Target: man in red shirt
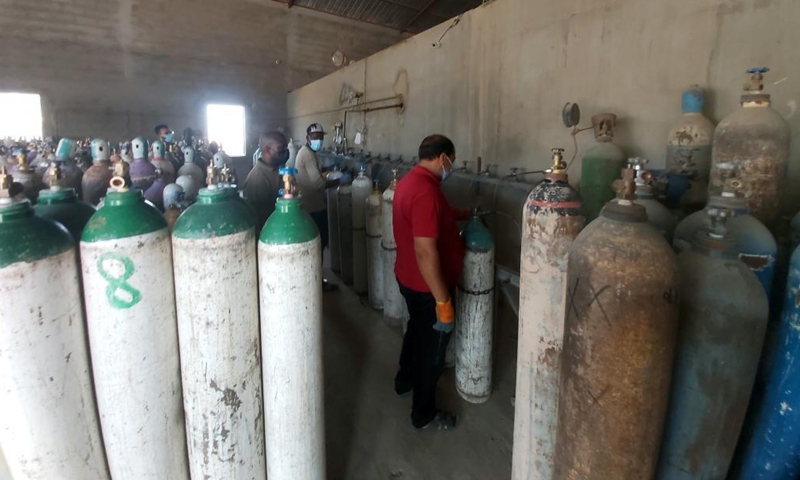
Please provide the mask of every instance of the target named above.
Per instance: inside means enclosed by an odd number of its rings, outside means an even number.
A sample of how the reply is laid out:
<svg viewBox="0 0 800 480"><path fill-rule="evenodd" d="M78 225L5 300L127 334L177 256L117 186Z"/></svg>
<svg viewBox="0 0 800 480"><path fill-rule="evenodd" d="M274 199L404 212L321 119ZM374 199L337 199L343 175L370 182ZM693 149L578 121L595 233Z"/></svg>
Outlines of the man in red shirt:
<svg viewBox="0 0 800 480"><path fill-rule="evenodd" d="M455 148L451 140L441 135L433 135L424 139L419 148L419 163L397 185L393 206L393 228L397 246L395 273L410 314L407 331L404 337L400 361L400 368L395 379L395 390L398 395L403 395L413 390L412 413L412 425L419 429L450 430L456 426L456 417L450 413L437 411L435 399L436 385L443 369L446 349L454 326L453 294L463 266L464 248L456 224L457 216L448 203L441 189L441 183L451 174L455 158Z"/></svg>

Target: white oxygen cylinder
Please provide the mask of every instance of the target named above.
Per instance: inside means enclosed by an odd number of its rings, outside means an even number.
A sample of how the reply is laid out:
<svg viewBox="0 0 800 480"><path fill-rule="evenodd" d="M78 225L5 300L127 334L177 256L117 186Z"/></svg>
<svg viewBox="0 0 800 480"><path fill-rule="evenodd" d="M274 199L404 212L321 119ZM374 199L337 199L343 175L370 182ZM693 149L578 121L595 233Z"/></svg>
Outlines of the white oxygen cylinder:
<svg viewBox="0 0 800 480"><path fill-rule="evenodd" d="M63 226L37 216L25 197L10 198L11 176L3 173L0 194L0 298L0 377L0 479L51 480L109 479L103 447L91 378L75 246L73 239Z"/></svg>
<svg viewBox="0 0 800 480"><path fill-rule="evenodd" d="M163 216L154 206L145 203L141 190L124 188L125 180L115 176L103 205L87 223L80 243L85 300L95 386L105 447L113 480L156 480L189 478L181 386L170 234Z"/></svg>
<svg viewBox="0 0 800 480"><path fill-rule="evenodd" d="M495 249L491 235L477 215L473 215L462 234L466 245L466 251L461 279L459 285L456 307L455 378L457 390L461 397L471 403L484 403L490 397L492 385L492 358L494 309Z"/></svg>
<svg viewBox="0 0 800 480"><path fill-rule="evenodd" d="M185 146L181 149L184 156L184 164L179 169L176 174L176 178L182 176L189 176L192 178L195 189L199 190L200 187L204 185L205 179L205 174L201 168L193 161L196 153L194 149L190 146ZM196 191L193 197L187 194L187 199L192 198L196 198ZM184 188L186 190L185 185Z"/></svg>
<svg viewBox="0 0 800 480"><path fill-rule="evenodd" d="M384 306L383 311L385 320L391 325L405 325L408 319L408 313L407 306L400 292L399 287L394 271L397 254L397 249L393 229L393 200L399 176L399 171L394 169L391 183L383 194L382 215L382 252L384 271Z"/></svg>
<svg viewBox="0 0 800 480"><path fill-rule="evenodd" d="M377 179L374 183L374 189L366 201L366 226L367 248L368 292L369 292L368 301L371 307L377 309L383 309L384 291L384 268L381 245L382 233L382 194Z"/></svg>
<svg viewBox="0 0 800 480"><path fill-rule="evenodd" d="M259 283L261 314L261 329L268 480L325 480L325 461L324 397L322 355L322 300L321 241L316 225L307 213L302 210L291 175L292 169L281 169L285 185L283 198L277 200L276 210L264 226L258 244Z"/></svg>
<svg viewBox="0 0 800 480"><path fill-rule="evenodd" d="M353 289L356 294L363 295L368 293L367 268L366 212L366 201L372 191L372 187L370 179L366 175L365 166L362 165L358 177L352 181L352 239L353 251L352 255L353 261Z"/></svg>
<svg viewBox="0 0 800 480"><path fill-rule="evenodd" d="M234 479L263 479L266 475L264 436L256 247L256 219L246 204L238 200L232 190L213 186L200 191L198 201L181 215L174 226L172 238L183 391L191 478Z"/></svg>
<svg viewBox="0 0 800 480"><path fill-rule="evenodd" d="M553 166L542 182L532 190L524 207L522 223L519 321L512 471L512 480L527 480L533 478L554 480L562 356L568 296L567 275L568 250L585 224L580 195L569 185L562 156L563 149L553 149Z"/></svg>

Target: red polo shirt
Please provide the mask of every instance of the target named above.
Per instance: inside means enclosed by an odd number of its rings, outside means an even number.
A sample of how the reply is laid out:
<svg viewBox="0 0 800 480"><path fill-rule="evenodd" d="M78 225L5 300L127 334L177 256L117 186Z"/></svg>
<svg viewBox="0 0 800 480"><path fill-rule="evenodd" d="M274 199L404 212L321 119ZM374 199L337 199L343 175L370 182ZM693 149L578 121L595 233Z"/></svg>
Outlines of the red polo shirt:
<svg viewBox="0 0 800 480"><path fill-rule="evenodd" d="M393 203L393 229L397 246L397 259L395 267L395 273L399 283L410 289L421 292L431 292L419 271L414 245L414 238L436 238L443 276L448 288L455 287L461 274L465 252L463 243L459 235L454 214L441 189L441 181L426 169L417 166L398 182Z"/></svg>

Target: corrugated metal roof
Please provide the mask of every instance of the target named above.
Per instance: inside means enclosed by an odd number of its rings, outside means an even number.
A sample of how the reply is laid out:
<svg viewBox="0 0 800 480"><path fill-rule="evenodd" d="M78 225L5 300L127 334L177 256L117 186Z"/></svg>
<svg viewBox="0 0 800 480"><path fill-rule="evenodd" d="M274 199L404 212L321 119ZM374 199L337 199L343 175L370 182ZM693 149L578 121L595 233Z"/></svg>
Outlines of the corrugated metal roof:
<svg viewBox="0 0 800 480"><path fill-rule="evenodd" d="M483 0L274 0L288 5L306 8L338 16L412 33L418 33L434 26L480 5Z"/></svg>

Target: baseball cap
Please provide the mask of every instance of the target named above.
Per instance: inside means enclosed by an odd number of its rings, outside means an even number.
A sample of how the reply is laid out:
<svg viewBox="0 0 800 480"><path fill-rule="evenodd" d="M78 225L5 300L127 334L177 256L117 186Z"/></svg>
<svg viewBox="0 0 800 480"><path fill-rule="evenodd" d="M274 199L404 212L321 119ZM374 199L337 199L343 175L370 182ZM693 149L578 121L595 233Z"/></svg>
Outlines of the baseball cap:
<svg viewBox="0 0 800 480"><path fill-rule="evenodd" d="M312 123L307 129L307 135L313 133L321 133L325 134L323 127L319 124L317 123Z"/></svg>

